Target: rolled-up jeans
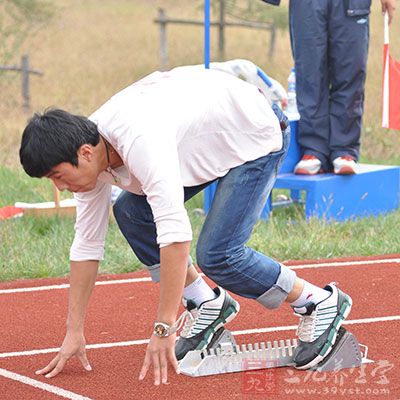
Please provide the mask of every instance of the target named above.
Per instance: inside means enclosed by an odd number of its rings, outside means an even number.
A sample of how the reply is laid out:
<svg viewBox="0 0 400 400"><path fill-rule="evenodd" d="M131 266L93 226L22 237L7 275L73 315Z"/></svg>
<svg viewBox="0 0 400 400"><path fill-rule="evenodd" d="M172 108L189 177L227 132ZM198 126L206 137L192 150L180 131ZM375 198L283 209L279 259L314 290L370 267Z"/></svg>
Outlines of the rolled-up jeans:
<svg viewBox="0 0 400 400"><path fill-rule="evenodd" d="M230 170L226 175L219 179L217 189L210 209L203 226L198 240L196 256L199 268L218 285L234 293L247 298L255 299L268 308L277 308L292 290L296 276L294 272L283 265L246 245L256 222L259 218L275 182L276 176L289 144L290 127L283 132L283 145L282 149L252 161L247 162ZM119 197L114 206L114 214L121 230L139 260L147 266L154 281L159 281L160 253L156 240L156 229L151 210L145 196L139 196L125 191ZM185 202L213 182L209 182L199 186L185 188Z"/></svg>

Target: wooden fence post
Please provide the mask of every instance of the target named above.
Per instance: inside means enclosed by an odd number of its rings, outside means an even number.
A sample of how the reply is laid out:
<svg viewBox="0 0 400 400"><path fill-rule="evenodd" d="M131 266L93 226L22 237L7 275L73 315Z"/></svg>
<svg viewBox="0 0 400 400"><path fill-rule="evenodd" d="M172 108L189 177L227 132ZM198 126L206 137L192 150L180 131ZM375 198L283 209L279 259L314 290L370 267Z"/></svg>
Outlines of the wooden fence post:
<svg viewBox="0 0 400 400"><path fill-rule="evenodd" d="M30 107L30 98L29 77L30 73L29 66L29 56L24 54L21 58L21 69L22 89L23 107L25 111L28 111Z"/></svg>
<svg viewBox="0 0 400 400"><path fill-rule="evenodd" d="M268 52L268 56L272 59L275 48L276 34L276 29L273 23L251 22L236 22L226 21L225 17L226 15L225 0L219 0L219 21L210 22L210 26L214 26L218 28L218 47L219 57L221 61L225 61L225 27L239 27L268 30L271 35L270 46ZM168 69L168 56L167 33L167 24L189 25L200 26L204 26L204 21L169 18L167 18L165 10L159 7L158 12L158 17L154 19L154 22L160 24L160 70L164 71Z"/></svg>
<svg viewBox="0 0 400 400"><path fill-rule="evenodd" d="M269 49L269 57L272 59L274 55L275 50L276 36L276 29L275 25L272 25L271 28L270 44Z"/></svg>
<svg viewBox="0 0 400 400"><path fill-rule="evenodd" d="M225 59L225 34L224 36L225 30L225 0L219 0L219 15L218 36L218 48L220 61L224 61Z"/></svg>
<svg viewBox="0 0 400 400"><path fill-rule="evenodd" d="M167 19L166 14L164 9L160 8L159 7L158 14L158 21L160 24L160 61L161 71L164 71L168 69L168 60L167 27Z"/></svg>
<svg viewBox="0 0 400 400"><path fill-rule="evenodd" d="M53 184L53 190L54 198L55 208L58 209L60 208L60 192L54 183Z"/></svg>
<svg viewBox="0 0 400 400"><path fill-rule="evenodd" d="M29 110L30 106L30 74L41 76L43 75L43 72L35 69L30 69L29 64L29 56L24 54L21 58L21 66L16 65L12 66L0 65L0 71L13 71L21 73L21 80L22 86L21 90L23 101L23 107L25 111Z"/></svg>

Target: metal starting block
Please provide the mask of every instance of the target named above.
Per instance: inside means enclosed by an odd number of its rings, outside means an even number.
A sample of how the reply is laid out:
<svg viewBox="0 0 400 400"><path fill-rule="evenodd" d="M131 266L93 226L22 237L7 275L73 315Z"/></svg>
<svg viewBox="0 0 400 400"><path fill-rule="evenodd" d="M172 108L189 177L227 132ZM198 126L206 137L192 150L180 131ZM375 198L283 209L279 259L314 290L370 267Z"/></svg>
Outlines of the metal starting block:
<svg viewBox="0 0 400 400"><path fill-rule="evenodd" d="M207 349L190 351L180 362L180 369L183 374L194 377L245 371L281 367L294 367L293 357L297 344L297 339L291 339L251 344L238 345L230 331L221 328L216 334ZM359 367L363 363L373 362L367 359L367 347L359 344L355 336L341 327L338 333L337 340L328 357L312 369L320 371L336 371L345 368Z"/></svg>

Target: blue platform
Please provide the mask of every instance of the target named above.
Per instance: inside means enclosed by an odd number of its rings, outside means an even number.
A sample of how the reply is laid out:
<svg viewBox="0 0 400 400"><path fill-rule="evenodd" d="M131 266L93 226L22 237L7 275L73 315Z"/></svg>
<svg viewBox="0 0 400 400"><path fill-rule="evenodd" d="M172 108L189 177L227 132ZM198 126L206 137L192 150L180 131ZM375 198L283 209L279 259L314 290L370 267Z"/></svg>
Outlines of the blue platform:
<svg viewBox="0 0 400 400"><path fill-rule="evenodd" d="M291 122L291 141L288 152L282 165L275 184L274 189L290 189L291 199L295 202L300 200L303 191L305 195L305 218L315 217L330 220L343 221L360 217L371 216L389 212L399 208L400 203L400 167L392 166L361 164L357 164L357 174L353 175L341 176L333 174L320 174L312 176L296 175L292 173L295 165L300 158L300 152L297 142L297 122ZM209 210L217 185L213 184L204 191L204 205L205 213ZM264 219L268 219L272 207L271 196L267 201L261 216Z"/></svg>
<svg viewBox="0 0 400 400"><path fill-rule="evenodd" d="M279 174L274 188L287 189L305 191L305 215L307 219L311 217L323 218L329 220L343 221L354 218L375 215L395 210L399 207L400 181L400 168L392 166L357 164L357 175L340 176L333 174L322 174L311 176L305 176L288 173Z"/></svg>

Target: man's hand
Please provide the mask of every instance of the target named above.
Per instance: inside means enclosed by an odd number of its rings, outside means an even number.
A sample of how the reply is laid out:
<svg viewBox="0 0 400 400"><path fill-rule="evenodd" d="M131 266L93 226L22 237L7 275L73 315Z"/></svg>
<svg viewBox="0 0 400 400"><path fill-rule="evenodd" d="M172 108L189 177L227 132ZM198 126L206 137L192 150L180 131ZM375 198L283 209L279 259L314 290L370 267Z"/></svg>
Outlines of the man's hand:
<svg viewBox="0 0 400 400"><path fill-rule="evenodd" d="M153 334L147 347L146 353L143 365L138 379L143 381L152 363L154 368L154 385L160 385L160 380L163 384L167 384L168 366L168 362L170 362L176 373L180 374L178 363L175 354L175 347L176 335L174 334L170 336L161 338L156 336Z"/></svg>
<svg viewBox="0 0 400 400"><path fill-rule="evenodd" d="M390 24L394 16L394 14L396 7L396 0L381 0L382 11L383 15L387 10L389 19L389 24Z"/></svg>
<svg viewBox="0 0 400 400"><path fill-rule="evenodd" d="M47 378L51 378L55 376L62 371L66 363L71 357L75 356L79 359L83 366L86 371L91 371L92 369L87 358L86 353L85 346L86 342L83 333L67 332L60 350L56 357L45 367L35 372L37 375L42 374L46 374L45 377Z"/></svg>

